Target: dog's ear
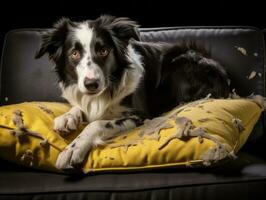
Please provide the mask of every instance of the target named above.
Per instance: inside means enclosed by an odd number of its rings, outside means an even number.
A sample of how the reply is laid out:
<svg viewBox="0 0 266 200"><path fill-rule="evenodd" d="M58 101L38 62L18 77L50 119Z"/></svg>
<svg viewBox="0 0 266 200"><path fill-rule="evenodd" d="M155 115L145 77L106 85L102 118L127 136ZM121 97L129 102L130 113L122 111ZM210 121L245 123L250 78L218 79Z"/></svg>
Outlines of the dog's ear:
<svg viewBox="0 0 266 200"><path fill-rule="evenodd" d="M41 44L40 48L36 53L35 58L39 58L43 56L46 52L49 56L49 58L55 61L59 58L62 53L63 44L64 44L66 37L72 22L67 18L62 18L54 24L53 28L44 30L40 32L41 38Z"/></svg>
<svg viewBox="0 0 266 200"><path fill-rule="evenodd" d="M115 33L117 37L126 41L129 41L130 39L134 39L138 41L140 41L140 34L138 28L139 26L137 22L135 21L133 21L128 18L124 18L120 17L122 18L115 18L113 22L111 27L113 32Z"/></svg>
<svg viewBox="0 0 266 200"><path fill-rule="evenodd" d="M134 21L130 20L129 18L121 17L118 18L113 16L107 15L103 15L101 16L95 20L96 26L100 27L103 31L105 31L110 35L111 39L116 47L116 49L120 58L124 58L125 56L123 55L127 54L127 47L130 41L130 40L134 39L135 40L140 41L140 34L138 29L139 25Z"/></svg>
<svg viewBox="0 0 266 200"><path fill-rule="evenodd" d="M134 39L138 41L140 40L140 34L138 28L139 27L138 23L128 18L124 17L120 17L118 18L113 16L107 15L102 15L95 21L100 24L99 25L103 27L110 33L112 37L114 37L118 38L124 42L129 43L127 42L131 39Z"/></svg>

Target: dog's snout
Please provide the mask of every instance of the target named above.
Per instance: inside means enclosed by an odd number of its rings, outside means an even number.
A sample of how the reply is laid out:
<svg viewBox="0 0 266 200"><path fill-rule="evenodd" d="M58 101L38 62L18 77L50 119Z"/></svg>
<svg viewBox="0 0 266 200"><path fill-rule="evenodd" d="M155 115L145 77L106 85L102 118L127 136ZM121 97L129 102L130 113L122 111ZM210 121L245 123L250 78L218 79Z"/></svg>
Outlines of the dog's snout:
<svg viewBox="0 0 266 200"><path fill-rule="evenodd" d="M100 80L98 79L91 79L86 77L84 81L84 85L88 91L92 92L96 92L99 88L100 84Z"/></svg>

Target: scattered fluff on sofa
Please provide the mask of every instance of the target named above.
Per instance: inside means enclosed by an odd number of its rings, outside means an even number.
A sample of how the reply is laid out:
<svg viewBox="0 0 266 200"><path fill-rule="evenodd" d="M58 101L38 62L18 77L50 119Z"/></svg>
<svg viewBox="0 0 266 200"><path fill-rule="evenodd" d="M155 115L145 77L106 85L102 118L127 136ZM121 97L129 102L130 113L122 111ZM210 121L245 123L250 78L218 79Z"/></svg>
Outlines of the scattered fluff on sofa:
<svg viewBox="0 0 266 200"><path fill-rule="evenodd" d="M214 99L206 98L180 106L165 114L160 117L145 121L144 125L129 131L109 141L106 146L99 147L91 151L84 163L82 169L84 173L102 171L133 170L137 170L172 167L204 167L212 165L231 158L236 158L236 154L245 143L251 133L254 126L259 118L261 113L265 108L265 99L260 96L253 96L249 99L242 99L234 95L233 99ZM54 118L68 111L70 108L69 104L46 102L26 102L26 103L4 106L0 107L0 156L1 158L34 168L48 171L61 172L55 168L55 163L58 155L79 133L82 129L82 127L77 131L64 138L53 131L53 122Z"/></svg>

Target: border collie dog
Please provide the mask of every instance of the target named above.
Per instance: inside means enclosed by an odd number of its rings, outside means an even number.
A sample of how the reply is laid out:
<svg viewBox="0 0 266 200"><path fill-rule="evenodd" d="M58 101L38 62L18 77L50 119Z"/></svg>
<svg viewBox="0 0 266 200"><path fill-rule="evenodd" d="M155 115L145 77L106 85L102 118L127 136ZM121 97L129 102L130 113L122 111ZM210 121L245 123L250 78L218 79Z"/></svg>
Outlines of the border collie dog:
<svg viewBox="0 0 266 200"><path fill-rule="evenodd" d="M227 83L227 74L223 66L211 58L205 50L196 46L193 42L176 44L141 42L137 23L127 18L117 18L112 16L104 15L94 20L89 20L81 22L73 22L65 18L60 20L50 29L41 32L42 39L40 48L36 54L37 59L47 53L50 59L55 63L55 67L63 97L73 106L68 112L56 118L54 122L54 128L58 133L66 134L76 129L84 121L88 123L79 136L72 141L59 155L56 165L57 169L74 169L80 166L91 149L99 145L104 145L105 141L123 132L141 125L144 119L156 117L182 103L199 99L211 94L213 98L225 97L229 96L229 87Z"/></svg>

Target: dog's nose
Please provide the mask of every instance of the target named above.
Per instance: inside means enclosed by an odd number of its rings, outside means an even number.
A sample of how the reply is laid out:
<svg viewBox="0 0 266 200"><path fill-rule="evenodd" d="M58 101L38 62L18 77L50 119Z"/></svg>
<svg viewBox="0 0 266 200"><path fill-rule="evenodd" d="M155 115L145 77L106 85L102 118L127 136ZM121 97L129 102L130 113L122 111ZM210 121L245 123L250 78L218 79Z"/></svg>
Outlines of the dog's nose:
<svg viewBox="0 0 266 200"><path fill-rule="evenodd" d="M86 77L84 81L84 85L88 90L92 92L96 91L99 87L100 83L99 79L91 79Z"/></svg>

